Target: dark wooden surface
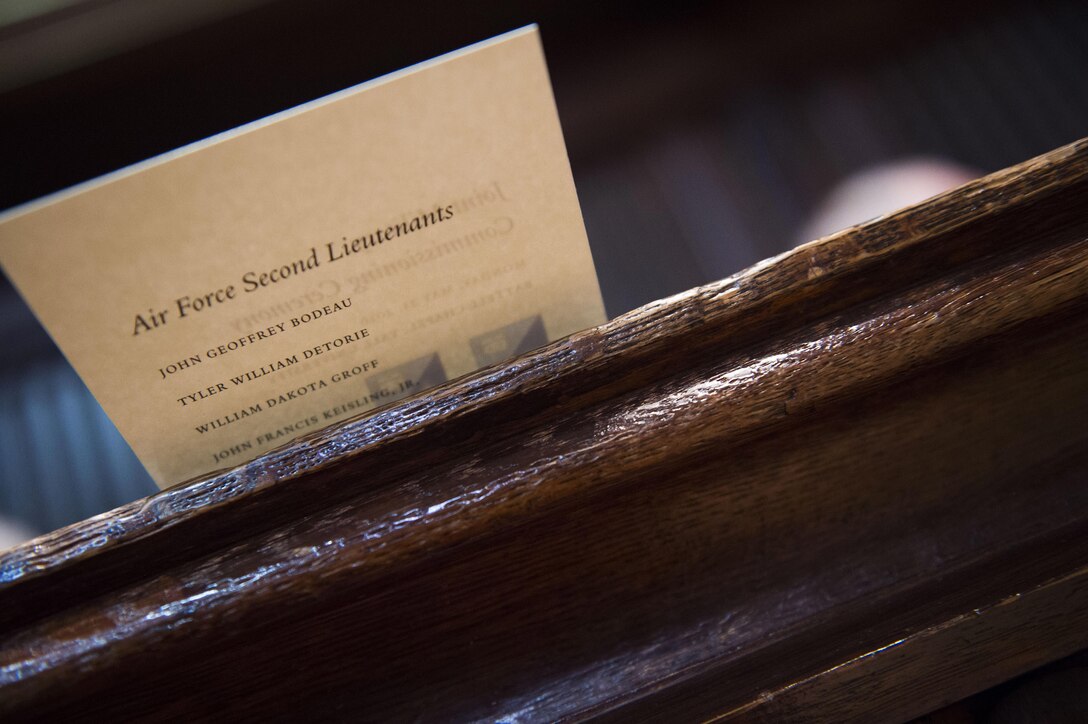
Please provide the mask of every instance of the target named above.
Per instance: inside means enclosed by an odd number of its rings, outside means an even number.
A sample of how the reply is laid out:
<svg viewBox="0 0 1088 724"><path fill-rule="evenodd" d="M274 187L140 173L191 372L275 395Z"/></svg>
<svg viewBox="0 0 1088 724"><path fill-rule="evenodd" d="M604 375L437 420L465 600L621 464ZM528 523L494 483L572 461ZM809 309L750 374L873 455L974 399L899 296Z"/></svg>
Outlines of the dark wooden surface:
<svg viewBox="0 0 1088 724"><path fill-rule="evenodd" d="M324 430L247 465L143 500L33 541L0 558L0 710L7 719L291 719L390 721L613 719L617 720L890 721L910 719L1088 645L1088 183L1088 143L1080 142L889 217L797 249L718 283L647 306L506 364L471 375L362 420Z"/></svg>

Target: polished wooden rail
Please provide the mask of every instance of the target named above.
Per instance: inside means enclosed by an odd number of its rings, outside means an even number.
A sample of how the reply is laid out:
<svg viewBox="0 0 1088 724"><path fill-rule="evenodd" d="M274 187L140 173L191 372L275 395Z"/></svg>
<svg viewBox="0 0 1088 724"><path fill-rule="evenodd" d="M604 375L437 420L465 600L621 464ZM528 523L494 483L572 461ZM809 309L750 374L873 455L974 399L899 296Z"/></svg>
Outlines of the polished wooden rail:
<svg viewBox="0 0 1088 724"><path fill-rule="evenodd" d="M1088 142L1079 142L895 214L806 245L720 282L657 303L355 421L322 430L247 465L167 491L30 542L0 558L0 711L6 719L296 719L374 721L549 721L561 719L787 721L905 720L1088 645Z"/></svg>

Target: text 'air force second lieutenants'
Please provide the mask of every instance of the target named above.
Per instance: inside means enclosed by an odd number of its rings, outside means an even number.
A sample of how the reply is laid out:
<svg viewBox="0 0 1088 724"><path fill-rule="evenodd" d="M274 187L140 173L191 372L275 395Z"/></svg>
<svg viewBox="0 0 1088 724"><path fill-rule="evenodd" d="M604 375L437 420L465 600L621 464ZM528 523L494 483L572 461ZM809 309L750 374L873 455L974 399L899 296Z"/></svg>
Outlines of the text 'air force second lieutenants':
<svg viewBox="0 0 1088 724"><path fill-rule="evenodd" d="M165 327L171 320L191 318L208 310L222 307L239 298L240 294L254 293L309 272L322 266L352 258L368 250L449 220L454 217L454 208L451 203L403 220L349 240L346 236L337 242L327 242L319 251L318 247L310 247L305 255L264 272L248 271L241 275L240 284L229 284L210 291L180 296L164 309L149 308L146 313L135 313L132 336L138 336Z"/></svg>

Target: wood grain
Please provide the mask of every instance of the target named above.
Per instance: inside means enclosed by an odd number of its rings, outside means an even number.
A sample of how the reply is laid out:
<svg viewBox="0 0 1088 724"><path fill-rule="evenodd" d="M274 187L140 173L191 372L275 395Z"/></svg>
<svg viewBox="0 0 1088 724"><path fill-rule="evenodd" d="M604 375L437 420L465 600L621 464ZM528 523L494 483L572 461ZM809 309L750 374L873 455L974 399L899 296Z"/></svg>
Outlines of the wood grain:
<svg viewBox="0 0 1088 724"><path fill-rule="evenodd" d="M505 364L455 381L366 418L329 428L243 466L163 493L30 542L0 558L0 709L8 718L241 719L549 721L567 719L895 721L915 716L1088 645L1088 404L1088 142L1082 141L893 215L799 248L733 277L648 306Z"/></svg>

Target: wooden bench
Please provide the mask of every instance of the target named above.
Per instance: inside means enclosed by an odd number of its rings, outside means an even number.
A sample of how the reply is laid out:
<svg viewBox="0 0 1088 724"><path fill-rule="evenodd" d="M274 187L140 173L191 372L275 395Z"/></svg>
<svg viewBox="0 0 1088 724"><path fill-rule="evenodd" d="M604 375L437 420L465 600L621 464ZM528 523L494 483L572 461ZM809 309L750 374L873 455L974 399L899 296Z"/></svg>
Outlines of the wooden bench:
<svg viewBox="0 0 1088 724"><path fill-rule="evenodd" d="M806 245L722 281L657 303L357 420L308 436L243 467L175 488L37 539L0 557L0 710L5 721L260 719L375 721L566 720L891 721L909 719L1088 645L1088 143L1084 140L893 215Z"/></svg>

